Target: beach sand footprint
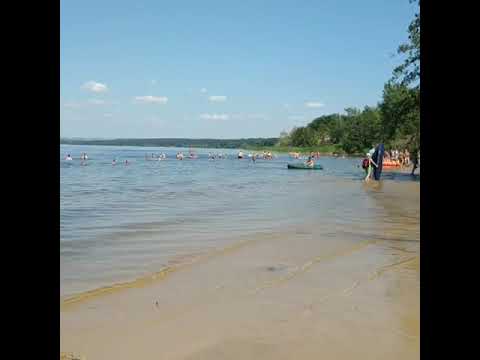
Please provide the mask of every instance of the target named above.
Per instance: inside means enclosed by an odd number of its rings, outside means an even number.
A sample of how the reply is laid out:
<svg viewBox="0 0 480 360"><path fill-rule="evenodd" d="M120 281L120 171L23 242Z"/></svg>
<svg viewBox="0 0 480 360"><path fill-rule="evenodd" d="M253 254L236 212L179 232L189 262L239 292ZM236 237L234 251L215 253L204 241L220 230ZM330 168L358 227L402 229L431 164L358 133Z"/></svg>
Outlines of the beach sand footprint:
<svg viewBox="0 0 480 360"><path fill-rule="evenodd" d="M288 265L284 264L276 264L278 265L274 265L266 266L265 269L266 271L271 272L279 272L287 270L289 267Z"/></svg>

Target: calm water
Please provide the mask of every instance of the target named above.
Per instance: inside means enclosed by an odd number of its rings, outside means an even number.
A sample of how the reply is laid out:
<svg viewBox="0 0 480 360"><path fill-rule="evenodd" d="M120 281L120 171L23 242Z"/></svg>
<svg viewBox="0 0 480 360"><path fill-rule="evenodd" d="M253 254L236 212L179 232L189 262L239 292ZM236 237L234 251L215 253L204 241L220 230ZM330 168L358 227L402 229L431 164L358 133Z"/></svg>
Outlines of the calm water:
<svg viewBox="0 0 480 360"><path fill-rule="evenodd" d="M395 173L385 173L382 188L374 190L365 187L362 181L364 174L358 158L323 158L319 161L325 170L313 171L287 170L286 163L294 161L284 155L271 160L259 160L255 163L248 159L236 160L237 150L197 149L198 159L175 160L175 152L183 150L186 155L189 149L61 145L60 150L61 186L60 190L61 224L60 256L61 268L61 295L67 295L137 278L160 270L179 257L222 247L243 238L263 233L278 232L306 223L316 223L330 229L329 236L343 236L347 233L378 226L379 220L384 224L391 222L401 213L402 222L418 222L418 200L419 182L406 175ZM145 154L165 152L169 158L164 161L145 161ZM209 151L229 154L227 159L208 160ZM89 158L86 166L81 166L79 158L82 152L86 152ZM74 161L68 162L63 160L67 153L72 154ZM117 166L111 166L112 158L117 158ZM397 192L385 194L385 190ZM131 164L125 166L125 159Z"/></svg>

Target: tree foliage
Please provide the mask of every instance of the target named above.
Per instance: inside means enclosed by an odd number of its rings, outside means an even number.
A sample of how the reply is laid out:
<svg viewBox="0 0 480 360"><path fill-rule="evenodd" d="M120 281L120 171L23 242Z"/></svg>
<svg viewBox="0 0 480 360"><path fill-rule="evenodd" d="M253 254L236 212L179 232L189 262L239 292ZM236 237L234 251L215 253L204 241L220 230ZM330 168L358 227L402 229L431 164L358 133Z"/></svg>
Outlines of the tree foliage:
<svg viewBox="0 0 480 360"><path fill-rule="evenodd" d="M408 42L400 45L397 50L398 54L406 56L404 62L394 69L392 79L386 83L384 87L382 100L377 107L366 107L362 110L355 108L346 108L344 114L333 114L321 116L310 122L307 126L296 128L288 135L283 136L282 141L283 145L311 147L317 145L333 144L340 146L346 153L361 153L380 142L385 142L387 146L395 146L406 147L415 153L420 147L420 7L420 0L410 0L410 2L418 4L418 10L408 28Z"/></svg>
<svg viewBox="0 0 480 360"><path fill-rule="evenodd" d="M296 147L308 147L324 145L339 145L342 150L348 153L362 153L367 149L371 148L373 144L380 141L381 135L381 117L379 109L375 107L366 107L362 110L354 108L349 108L345 110L345 114L331 114L318 117L304 127L294 128L288 136L284 136L282 142L283 146L288 145Z"/></svg>
<svg viewBox="0 0 480 360"><path fill-rule="evenodd" d="M122 139L95 140L81 139L70 139L60 138L60 144L97 145L133 146L171 147L187 147L210 148L228 148L257 147L273 146L278 143L279 138L257 138L235 139L199 139L177 138L150 138L130 139L126 138Z"/></svg>
<svg viewBox="0 0 480 360"><path fill-rule="evenodd" d="M407 56L406 57L405 61L394 69L393 74L393 79L395 82L399 82L404 85L411 85L420 79L420 0L410 0L410 3L417 2L419 7L418 10L408 28L408 42L400 45L397 50L398 54ZM417 87L419 87L418 83Z"/></svg>
<svg viewBox="0 0 480 360"><path fill-rule="evenodd" d="M420 144L420 94L418 88L409 88L403 84L387 83L384 88L383 97L383 101L380 106L382 117L382 131L385 141L390 142L399 142L411 149L419 148Z"/></svg>

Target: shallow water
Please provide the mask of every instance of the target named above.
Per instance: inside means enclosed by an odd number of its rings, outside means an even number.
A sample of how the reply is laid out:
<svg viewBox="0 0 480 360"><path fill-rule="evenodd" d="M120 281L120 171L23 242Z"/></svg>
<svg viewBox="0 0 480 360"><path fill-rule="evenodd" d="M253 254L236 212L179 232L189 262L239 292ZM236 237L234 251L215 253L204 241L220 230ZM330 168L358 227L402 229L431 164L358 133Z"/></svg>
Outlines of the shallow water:
<svg viewBox="0 0 480 360"><path fill-rule="evenodd" d="M201 149L196 151L198 159L175 160L175 153L182 150L187 154L189 149L61 145L60 150L60 169L61 173L60 202L61 211L60 228L61 295L68 295L137 278L159 270L185 256L223 247L242 238L252 238L260 234L282 232L312 224L322 231L323 236L343 238L357 234L379 234L379 228L382 237L396 241L418 241L418 202L419 180L397 172L385 172L381 184L363 184L364 171L359 167L361 159L324 157L319 160L325 170L287 170L286 164L293 161L285 154L272 160L236 160L236 150ZM145 154L165 152L169 158L164 161L145 161ZM208 160L208 152L220 152L228 154L228 159ZM89 155L87 166L81 166L79 156L83 151ZM74 161L69 162L62 160L67 153L72 154ZM116 167L111 164L113 157L118 161Z"/></svg>

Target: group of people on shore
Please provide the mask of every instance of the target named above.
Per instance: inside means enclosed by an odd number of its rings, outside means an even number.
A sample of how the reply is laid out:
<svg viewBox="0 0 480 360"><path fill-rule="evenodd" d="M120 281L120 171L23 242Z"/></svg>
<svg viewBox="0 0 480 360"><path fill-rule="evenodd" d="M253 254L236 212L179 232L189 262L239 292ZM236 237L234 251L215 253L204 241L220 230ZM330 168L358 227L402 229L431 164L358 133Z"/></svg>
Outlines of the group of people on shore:
<svg viewBox="0 0 480 360"><path fill-rule="evenodd" d="M389 151L385 150L383 157L383 167L394 167L403 168L408 167L412 164L412 170L410 174L414 176L415 170L420 166L420 150L411 152L412 154L406 149L402 151L398 151L397 149L393 149ZM373 148L366 154L366 158L362 162L362 167L366 173L365 181L369 181L372 177L374 168L378 167L378 164L372 158L375 152L375 148Z"/></svg>
<svg viewBox="0 0 480 360"><path fill-rule="evenodd" d="M406 148L402 151L398 151L397 149L392 149L394 150L384 152L384 161L397 164L400 168L412 166L412 176L414 172L418 167L420 163L420 150L410 153Z"/></svg>
<svg viewBox="0 0 480 360"><path fill-rule="evenodd" d="M397 149L393 149L390 151L385 151L384 154L384 161L392 162L397 164L402 167L407 166L409 166L411 162L410 156L410 152L406 149L402 151L398 151Z"/></svg>

